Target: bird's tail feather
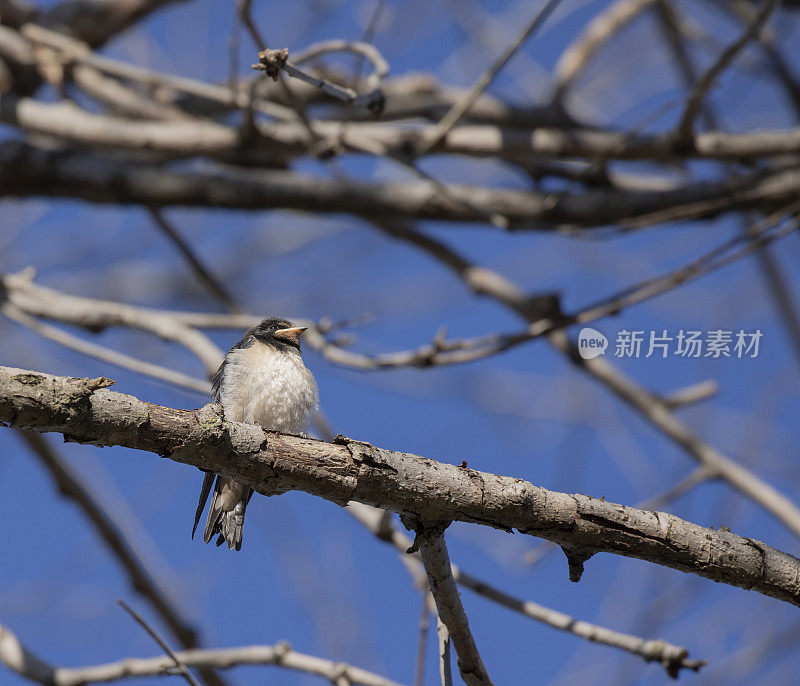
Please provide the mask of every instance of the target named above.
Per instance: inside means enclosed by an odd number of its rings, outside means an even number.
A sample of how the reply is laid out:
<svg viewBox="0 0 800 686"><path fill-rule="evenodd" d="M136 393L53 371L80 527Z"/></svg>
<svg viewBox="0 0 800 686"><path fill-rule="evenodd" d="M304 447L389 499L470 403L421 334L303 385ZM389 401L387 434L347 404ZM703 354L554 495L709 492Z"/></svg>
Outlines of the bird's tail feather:
<svg viewBox="0 0 800 686"><path fill-rule="evenodd" d="M212 472L205 472L204 479L198 505L196 510L191 539L193 539L201 517L213 483L216 475Z"/></svg>
<svg viewBox="0 0 800 686"><path fill-rule="evenodd" d="M247 505L252 495L253 491L230 479L217 476L203 537L205 543L209 543L215 534L219 534L216 543L217 547L225 541L231 550L241 550L244 520ZM195 530L210 488L210 482L206 488L209 476L213 479L214 474L206 474L201 495L201 503L198 507L195 523Z"/></svg>

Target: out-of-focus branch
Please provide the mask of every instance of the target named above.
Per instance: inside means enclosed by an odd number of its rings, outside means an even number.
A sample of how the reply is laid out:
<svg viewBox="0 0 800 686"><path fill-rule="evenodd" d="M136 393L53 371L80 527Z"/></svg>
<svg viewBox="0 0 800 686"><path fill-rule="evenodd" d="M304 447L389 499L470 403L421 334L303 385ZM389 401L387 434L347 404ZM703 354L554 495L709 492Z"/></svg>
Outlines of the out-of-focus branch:
<svg viewBox="0 0 800 686"><path fill-rule="evenodd" d="M512 229L549 231L562 227L595 227L616 224L640 227L683 218L702 218L748 208L770 211L796 200L800 185L800 173L793 169L766 174L756 173L716 183L693 183L667 191L588 191L584 193L521 191L449 184L445 195L434 183L372 183L331 180L278 171L255 173L221 169L215 173L168 170L161 165L118 161L84 152L69 152L39 148L15 141L0 142L0 197L73 197L98 203L137 204L157 206L217 207L248 210L272 208L298 209L302 211L347 213L368 218L425 219L486 224L486 216L504 216Z"/></svg>
<svg viewBox="0 0 800 686"><path fill-rule="evenodd" d="M430 595L428 591L425 587L421 593L422 597L421 610L419 624L419 634L417 648L417 653L414 671L414 686L424 686L425 672L427 645L431 613L429 606Z"/></svg>
<svg viewBox="0 0 800 686"><path fill-rule="evenodd" d="M313 45L297 54L293 61L289 62L289 53L287 49L271 50L263 50L258 54L259 62L252 68L264 71L266 75L276 80L280 72L318 88L328 95L354 106L364 106L376 115L381 113L386 98L381 90L381 83L389 72L388 64L376 48L368 43L341 41L325 41L318 44ZM369 91L366 95L360 95L353 89L336 84L325 78L313 75L299 69L298 65L326 54L335 52L351 52L370 61L373 66L373 70L367 80Z"/></svg>
<svg viewBox="0 0 800 686"><path fill-rule="evenodd" d="M701 109L705 98L723 72L729 67L738 55L752 39L756 37L769 19L772 14L780 5L780 0L764 0L761 9L739 37L724 50L717 60L698 80L689 96L687 103L676 130L678 137L685 140L691 138L695 120Z"/></svg>
<svg viewBox="0 0 800 686"><path fill-rule="evenodd" d="M655 394L640 386L601 357L585 361L562 328L549 333L549 341L575 365L602 383L708 470L714 476L719 476L744 495L772 514L796 535L800 536L800 510L792 501L752 473L702 440L674 416L669 406ZM525 320L530 322L530 314L525 306L528 296L502 275L490 272L492 278L484 278L481 282L482 290L477 292L492 297ZM413 240L409 237L410 241L459 275L468 273L471 262L440 242L428 247L429 243ZM465 277L465 284L474 290L474 285ZM536 326L540 321L534 320L531 325ZM733 241L740 242L740 236Z"/></svg>
<svg viewBox="0 0 800 686"><path fill-rule="evenodd" d="M181 645L188 649L202 647L198 631L174 597L165 589L155 573L123 529L117 524L82 480L62 459L44 437L37 433L20 430L19 435L49 472L60 492L66 497L74 501L125 572L133 589L146 598ZM225 686L225 681L211 669L203 668L202 677L208 685Z"/></svg>
<svg viewBox="0 0 800 686"><path fill-rule="evenodd" d="M671 410L673 410L695 404L716 395L719 389L719 384L714 380L709 379L686 387L665 395L661 397L662 402Z"/></svg>
<svg viewBox="0 0 800 686"><path fill-rule="evenodd" d="M56 49L65 64L85 64L104 73L151 88L155 85L166 90L191 96L206 104L214 103L223 108L243 108L247 103L250 84L245 84L237 89L153 70L92 52L87 45L73 38L32 23L22 24L19 33L0 26L0 53L14 49L15 58L34 64L37 58L32 45L40 44ZM432 75L412 74L383 82L380 87L387 101L382 116L387 119L423 117L429 119L438 119L463 94L464 90L440 85ZM577 125L568 116L554 107L521 107L484 95L473 106L465 117L471 121L511 126L560 127ZM296 121L296 115L291 109L292 103L284 93L269 91L263 94L259 93L252 104L255 111L286 121ZM318 104L322 96L319 89L301 82L292 89L297 100L306 105ZM348 108L347 119L358 118L359 112ZM375 113L365 113L371 120Z"/></svg>
<svg viewBox="0 0 800 686"><path fill-rule="evenodd" d="M28 62L37 62L35 47L41 45L53 49L60 60L67 66L87 66L102 74L138 84L144 89L160 88L164 91L191 96L207 104L214 103L224 108L233 109L245 107L248 102L247 92L244 88L237 89L153 70L95 53L83 42L33 23L27 23L22 26L18 35L0 27L0 54L14 47L17 59L23 58ZM252 104L256 111L281 119L294 120L293 113L281 105L260 98ZM172 107L180 106L180 100L176 95ZM22 36L27 43L18 43Z"/></svg>
<svg viewBox="0 0 800 686"><path fill-rule="evenodd" d="M143 617L122 600L118 599L118 603L156 642L173 662L175 670L185 679L190 686L200 686L182 661L169 646L166 642L146 621Z"/></svg>
<svg viewBox="0 0 800 686"><path fill-rule="evenodd" d="M444 527L427 525L418 529L415 543L419 548L439 617L446 627L457 653L459 670L463 679L468 686L488 686L492 683L479 653L451 570L451 566L444 536Z"/></svg>
<svg viewBox="0 0 800 686"><path fill-rule="evenodd" d="M31 21L35 18L39 10L25 0L0 0L0 18L5 26L17 28L26 22Z"/></svg>
<svg viewBox="0 0 800 686"><path fill-rule="evenodd" d="M756 258L779 315L783 321L798 360L800 360L800 316L795 298L787 283L779 262L768 249L758 251ZM674 6L667 0L659 0L657 7L662 26L685 81L690 85L696 81L696 70L687 46L682 38L680 27L681 18ZM797 85L794 81L792 75L783 70L778 70L783 82L791 97L797 95ZM742 219L742 227L745 234L751 235L757 231L757 224L745 214ZM704 111L708 123L712 128L717 126L718 118L711 104L706 104ZM748 18L748 24L756 20L751 13L744 10ZM766 27L761 30L761 40L763 44ZM734 7L744 9L739 3L734 3ZM773 53L779 64L780 58ZM729 11L731 6L723 3ZM796 117L800 117L799 109Z"/></svg>
<svg viewBox="0 0 800 686"><path fill-rule="evenodd" d="M563 101L567 93L596 53L626 26L654 4L655 0L616 0L603 11L594 17L588 25L561 54L555 68L555 74L557 82L556 91L554 96L557 101Z"/></svg>
<svg viewBox="0 0 800 686"><path fill-rule="evenodd" d="M435 148L447 135L450 130L456 125L518 51L536 32L546 21L558 5L561 0L548 0L527 23L499 57L483 72L470 89L461 99L457 101L424 139L416 154L423 155Z"/></svg>
<svg viewBox="0 0 800 686"><path fill-rule="evenodd" d="M580 620L532 601L519 598L499 589L495 586L464 571L457 565L451 563L451 572L457 584L496 604L553 628L596 643L624 650L649 662L658 662L672 675L683 669L699 670L705 663L701 660L690 659L686 648L669 643L661 639L646 639ZM384 521L383 511L352 501L348 506L348 511L380 540L393 546L401 556L407 567L410 560L414 562L414 568L422 568L418 553L408 554L413 542L390 522ZM417 577L412 569L412 579Z"/></svg>
<svg viewBox="0 0 800 686"><path fill-rule="evenodd" d="M13 304L7 303L0 306L0 312L8 318L65 347L80 353L118 367L189 390L206 394L211 390L208 382L165 367L141 360L90 341L85 340L30 316Z"/></svg>
<svg viewBox="0 0 800 686"><path fill-rule="evenodd" d="M796 114L800 117L800 84L794 72L794 66L782 53L781 47L776 40L775 32L766 24L761 29L757 37L759 45L771 67L773 72L785 91L788 98L793 104ZM736 16L745 26L749 26L751 22L755 20L755 9L748 1L735 0L731 2L719 2L718 6L723 10ZM786 6L785 0L782 6Z"/></svg>
<svg viewBox="0 0 800 686"><path fill-rule="evenodd" d="M96 101L105 105L112 114L134 119L163 121L176 120L183 120L187 125L191 125L191 119L177 108L166 103L160 102L137 89L126 85L114 78L107 76L93 67L78 64L71 70L70 74L75 84L85 93Z"/></svg>
<svg viewBox="0 0 800 686"><path fill-rule="evenodd" d="M148 658L126 658L117 662L76 668L56 667L43 661L26 648L8 628L0 625L0 661L8 668L23 677L46 686L82 686L95 683L104 683L132 678L172 675L176 673L173 660L167 656ZM319 676L336 684L340 678L350 684L364 686L400 686L398 683L354 666L296 652L287 643L283 642L272 646L250 646L230 648L179 651L174 654L185 666L213 669L225 669L241 665L270 665Z"/></svg>
<svg viewBox="0 0 800 686"><path fill-rule="evenodd" d="M177 0L107 0L100 2L93 0L62 0L62 2L41 13L39 20L45 26L76 37L93 47L99 47L149 14Z"/></svg>
<svg viewBox="0 0 800 686"><path fill-rule="evenodd" d="M0 281L2 298L29 315L59 321L81 327L89 331L98 332L112 326L121 326L150 333L164 340L179 344L188 350L200 360L209 378L217 369L222 359L222 351L204 334L176 320L169 314L161 311L106 301L72 296L34 284L32 271L18 274L1 276Z"/></svg>
<svg viewBox="0 0 800 686"><path fill-rule="evenodd" d="M168 238L179 251L198 279L215 298L229 311L241 313L242 309L220 280L216 278L195 253L193 249L180 233L164 216L160 210L153 208L148 208L148 213L156 225Z"/></svg>
<svg viewBox="0 0 800 686"><path fill-rule="evenodd" d="M439 667L441 686L453 686L450 647L451 643L449 634L446 626L441 618L437 617L437 639L439 659Z"/></svg>
<svg viewBox="0 0 800 686"><path fill-rule="evenodd" d="M530 323L524 331L488 335L450 341L438 335L431 344L412 349L371 356L344 350L336 351L336 345L312 338L312 343L319 344L327 358L338 363L363 369L383 369L406 366L425 367L463 364L501 353L521 344L576 324L584 324L611 315L669 291L748 256L797 230L800 219L796 214L800 206L796 203L768 217L746 235L736 236L681 267L661 276L643 281L570 314L560 314L552 296L530 295L523 293L505 278L490 270L473 265L442 243L408 227L377 221L373 223L391 236L416 245L457 273L467 286L477 295L493 297L510 307Z"/></svg>
<svg viewBox="0 0 800 686"><path fill-rule="evenodd" d="M299 489L340 505L355 501L389 510L421 522L461 521L524 533L556 542L568 553L571 579L577 580L586 560L599 551L634 557L752 590L800 606L800 560L757 541L695 525L670 514L644 511L580 495L570 495L539 488L522 480L477 471L375 446L343 437L332 443L264 430L258 426L226 421L218 404L191 411L163 407L106 389L112 380L61 377L3 366L0 370L0 421L12 427L44 432L56 431L75 441L100 445L118 445L153 452L175 461L228 476L264 495L274 495Z"/></svg>

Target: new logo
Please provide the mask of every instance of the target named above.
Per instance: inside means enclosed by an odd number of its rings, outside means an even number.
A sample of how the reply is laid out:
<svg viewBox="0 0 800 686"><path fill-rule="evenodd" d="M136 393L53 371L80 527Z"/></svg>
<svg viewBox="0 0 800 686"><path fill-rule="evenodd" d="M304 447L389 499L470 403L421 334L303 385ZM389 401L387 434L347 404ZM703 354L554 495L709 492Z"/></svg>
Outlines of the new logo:
<svg viewBox="0 0 800 686"><path fill-rule="evenodd" d="M580 356L584 359L591 359L604 354L608 346L608 340L602 333L592 328L582 328L578 337L578 347Z"/></svg>

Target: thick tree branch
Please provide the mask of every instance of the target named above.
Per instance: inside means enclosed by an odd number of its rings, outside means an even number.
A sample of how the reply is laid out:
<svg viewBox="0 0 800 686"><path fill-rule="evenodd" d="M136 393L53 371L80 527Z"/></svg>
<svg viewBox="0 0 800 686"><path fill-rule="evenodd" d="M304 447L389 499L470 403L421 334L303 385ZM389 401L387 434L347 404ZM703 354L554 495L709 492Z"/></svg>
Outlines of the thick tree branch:
<svg viewBox="0 0 800 686"><path fill-rule="evenodd" d="M35 284L26 274L1 276L0 284L10 304L30 314L81 326L90 330L99 330L109 326L126 326L163 336L166 332L196 355L212 374L223 355L205 336L189 327L200 326L206 327L246 328L254 324L258 318L250 315L215 315L161 311L69 295ZM794 503L755 474L701 439L674 415L668 402L637 384L604 359L583 360L564 332L557 330L549 334L549 341L580 369L595 378L637 411L667 437L700 463L715 478L722 478L744 495L772 514L796 534L800 535L800 512ZM412 241L461 275L467 285L482 294L492 297L526 320L537 322L541 316L541 305L500 274L473 264L444 244L413 231L395 235ZM310 328L306 335L307 343L327 359L337 363L368 369L376 368L375 360L370 356L348 351L327 341L320 329L309 322ZM419 348L420 361L427 354L436 354L436 347ZM196 333L199 339L185 334ZM197 341L205 342L198 349ZM417 236L427 241L416 240Z"/></svg>
<svg viewBox="0 0 800 686"><path fill-rule="evenodd" d="M268 496L298 489L342 505L356 501L416 517L422 524L461 521L518 531L556 542L568 551L575 578L582 562L596 552L610 552L648 561L751 590L800 606L800 560L757 541L698 526L666 513L648 512L580 495L551 492L523 480L479 472L404 453L385 450L341 436L333 443L265 431L261 427L224 421L218 404L192 411L172 409L140 401L134 397L106 390L111 380L68 378L5 367L0 369L0 421L17 428L63 433L68 440L104 445L118 445L153 452L173 460L229 476Z"/></svg>
<svg viewBox="0 0 800 686"><path fill-rule="evenodd" d="M659 640L647 640L575 619L564 614L528 600L519 599L461 570L453 564L452 569L456 582L489 600L530 618L589 640L625 650L640 656L647 661L659 661L671 674L682 668L698 669L704 662L689 659L687 649ZM384 519L385 512L359 503L351 503L348 509L355 518L366 527L380 540L392 543L401 555L401 560L418 583L420 571L424 583L425 575L417 556L410 557L404 553L411 545L411 541ZM9 276L6 282L12 300L20 290L34 297L31 301L50 305L46 312L62 315L71 311L73 317L82 309L73 307L59 305L59 293L47 289L44 295L38 294L38 286L29 281ZM199 322L214 326L234 324L241 329L250 326L256 318L245 315L236 315L220 321ZM44 458L53 453L33 432L20 432L35 450L47 449ZM110 309L101 302L81 299L96 314ZM708 388L702 388L675 402L684 403L695 401L699 392L703 398L708 392ZM76 484L80 503L89 498L88 508L95 509L90 494ZM195 379L191 388L208 391L201 380ZM101 519L99 525L101 532L110 524ZM121 562L127 566L126 555L120 555ZM159 376L159 378L176 383L173 378ZM61 484L59 469L53 472ZM4 311L16 305L6 304ZM64 340L59 336L56 340L64 345ZM41 314L45 312L40 307L37 311ZM80 318L72 323L81 323ZM67 492L76 490L70 487ZM90 510L89 516L95 518ZM59 334L65 333L58 329Z"/></svg>

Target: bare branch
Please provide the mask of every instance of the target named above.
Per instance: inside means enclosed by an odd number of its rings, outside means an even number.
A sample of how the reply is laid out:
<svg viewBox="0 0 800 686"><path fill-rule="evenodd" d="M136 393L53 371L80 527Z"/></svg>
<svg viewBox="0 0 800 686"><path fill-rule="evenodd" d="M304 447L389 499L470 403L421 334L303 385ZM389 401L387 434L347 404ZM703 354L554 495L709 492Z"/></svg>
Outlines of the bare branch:
<svg viewBox="0 0 800 686"><path fill-rule="evenodd" d="M68 323L96 332L112 326L122 326L147 332L165 340L179 344L188 350L200 360L208 377L216 371L222 359L222 351L204 334L180 322L166 312L95 299L74 297L34 284L32 271L19 274L2 276L3 292L9 303L30 315Z"/></svg>
<svg viewBox="0 0 800 686"><path fill-rule="evenodd" d="M439 617L446 627L458 655L458 665L462 678L468 686L486 686L492 683L481 658L469 627L469 623L451 570L451 566L444 536L444 526L426 525L418 528L415 545L419 544L419 548Z"/></svg>
<svg viewBox="0 0 800 686"><path fill-rule="evenodd" d="M642 388L603 359L583 360L563 332L556 330L549 333L550 341L576 365L603 383L713 474L720 477L781 521L791 530L800 536L800 511L789 499L751 472L703 441L673 416L668 404L656 395ZM96 329L116 325L128 326L161 335L164 330L171 331L172 339L184 343L182 327L171 313L70 296L33 284L28 277L4 276L3 281L11 303L31 314ZM307 331L307 343L333 362L366 368L380 368L371 356L345 350L327 341L317 329ZM493 279L484 279L482 283L490 295L524 317L526 297L512 284L497 274ZM224 322L229 326L246 329L258 318L242 315L191 315L187 318L195 324L217 326ZM415 352L430 358L438 352L432 347ZM221 358L221 351L216 349L211 366L215 370ZM390 364L401 360L384 356L380 358L382 364ZM453 252L453 260L459 259L463 267L468 262ZM402 353L404 364L409 364L408 353Z"/></svg>
<svg viewBox="0 0 800 686"><path fill-rule="evenodd" d="M572 314L561 314L553 295L526 295L502 276L490 270L471 264L442 243L413 229L381 221L372 222L379 228L394 237L418 246L457 273L467 286L477 295L488 295L503 303L530 323L524 331L488 335L450 341L437 338L430 344L413 349L371 356L345 351L335 352L333 343L320 343L315 336L311 343L320 345L327 358L338 363L363 369L386 369L405 366L425 367L463 364L501 353L521 344L576 324L584 324L608 316L667 292L746 257L797 230L800 216L783 217L788 213L795 213L800 206L796 203L767 217L746 235L736 236L679 268L660 276L641 282L587 306Z"/></svg>
<svg viewBox="0 0 800 686"><path fill-rule="evenodd" d="M93 47L99 47L152 12L177 0L107 0L101 3L91 0L63 0L61 2L41 14L39 20L43 25L61 32L72 35Z"/></svg>
<svg viewBox="0 0 800 686"><path fill-rule="evenodd" d="M167 656L148 658L126 658L117 662L76 668L54 667L42 661L25 648L8 628L0 625L0 662L19 675L46 686L83 686L94 683L104 683L132 678L175 675L173 660ZM286 669L316 675L333 682L339 678L345 678L350 684L364 686L400 686L398 683L354 666L296 652L287 643L283 642L272 646L251 646L217 649L176 651L175 655L185 666L216 669L225 669L240 665L272 665Z"/></svg>
<svg viewBox="0 0 800 686"><path fill-rule="evenodd" d="M121 599L116 601L138 624L144 628L146 632L150 635L168 656L172 661L177 670L186 680L190 686L199 686L199 685L186 667L186 666L163 639L159 635L143 618Z"/></svg>
<svg viewBox="0 0 800 686"><path fill-rule="evenodd" d="M605 627L580 620L532 601L515 597L491 584L468 573L455 564L451 564L452 575L458 585L508 609L553 628L596 643L624 650L649 662L654 661L659 663L672 675L683 669L699 670L706 662L689 658L687 649L660 639L647 640L641 637L616 631ZM409 571L416 580L415 570L422 567L418 553L406 554L413 542L390 524L388 530L379 529L378 519L383 511L358 503L351 502L347 508L349 512L383 542L391 544L401 555L401 560L408 567L408 561L415 561L414 569Z"/></svg>
<svg viewBox="0 0 800 686"><path fill-rule="evenodd" d="M511 228L550 231L557 227L593 227L613 224L648 225L684 217L701 218L746 208L774 209L796 200L800 184L800 174L794 169L767 174L757 173L716 183L693 183L668 191L589 191L585 193L522 191L453 185L447 185L447 196L433 183L407 183L385 184L330 180L275 171L256 174L222 170L217 173L170 171L161 165L118 161L78 151L66 155L11 140L0 144L0 197L50 196L79 198L99 203L217 207L251 210L270 208L296 209L309 212L341 212L369 218L380 217L486 223L486 216L499 215L508 218Z"/></svg>
<svg viewBox="0 0 800 686"><path fill-rule="evenodd" d="M437 617L437 638L439 658L439 667L441 683L442 686L453 686L451 661L450 650L450 637L446 626L441 618Z"/></svg>
<svg viewBox="0 0 800 686"><path fill-rule="evenodd" d="M281 71L292 77L318 88L328 95L355 106L364 106L375 115L381 114L385 101L385 97L381 90L381 83L389 72L388 64L376 48L367 43L345 41L337 40L315 44L298 53L293 61L289 61L289 53L287 49L271 50L264 50L259 53L259 64L252 65L254 69L264 71L268 77L275 79ZM369 91L366 95L360 95L353 89L336 84L325 78L312 75L300 69L298 65L326 54L336 52L351 52L370 61L374 68L367 80Z"/></svg>
<svg viewBox="0 0 800 686"><path fill-rule="evenodd" d="M655 0L616 0L602 12L596 15L588 25L561 54L555 68L557 83L555 98L562 101L566 94L600 48L607 43L621 30L654 4Z"/></svg>
<svg viewBox="0 0 800 686"><path fill-rule="evenodd" d="M102 445L119 445L157 453L170 459L227 476L268 496L299 489L338 504L356 501L416 517L416 521L463 521L527 534L551 540L566 548L570 557L584 561L597 552L609 552L637 558L751 590L800 606L800 560L757 541L694 525L667 513L649 512L583 496L548 491L518 479L484 473L374 446L340 436L333 444L265 430L258 426L225 421L217 404L192 411L172 409L140 401L134 397L106 390L111 380L69 378L4 367L0 369L0 421L16 428L63 433L71 440Z"/></svg>
<svg viewBox="0 0 800 686"><path fill-rule="evenodd" d="M202 262L189 244L178 231L164 216L160 210L153 208L148 208L148 213L156 225L168 238L179 251L199 280L216 299L229 311L241 313L241 308L227 289L211 272Z"/></svg>
<svg viewBox="0 0 800 686"><path fill-rule="evenodd" d="M695 121L702 107L704 99L726 68L728 68L738 55L753 38L757 36L772 14L780 5L780 0L764 0L761 9L739 37L727 47L717 60L701 77L695 85L689 97L677 129L677 136L685 140L691 138Z"/></svg>
<svg viewBox="0 0 800 686"><path fill-rule="evenodd" d="M548 0L528 22L499 58L479 77L465 96L460 101L456 102L429 134L424 139L417 153L419 155L427 154L441 142L481 95L505 66L528 40L545 22L561 0Z"/></svg>
<svg viewBox="0 0 800 686"><path fill-rule="evenodd" d="M20 28L20 32L29 42L27 60L35 61L36 57L32 47L38 45L44 45L57 50L60 57L67 65L73 64L90 66L98 71L151 89L156 86L166 90L193 96L207 102L212 102L230 108L243 108L247 103L247 92L243 89L235 89L189 78L148 69L92 52L87 45L73 38L29 22ZM252 105L257 111L283 120L294 121L294 114L284 106L260 98ZM13 38L11 34L0 31L0 53ZM17 52L26 47L17 43Z"/></svg>
<svg viewBox="0 0 800 686"><path fill-rule="evenodd" d="M665 405L671 410L676 409L701 402L717 394L719 389L718 383L714 380L709 379L678 390L666 395L661 398Z"/></svg>
<svg viewBox="0 0 800 686"><path fill-rule="evenodd" d="M0 312L10 319L23 325L46 338L77 352L121 368L189 390L207 395L210 389L208 382L159 365L147 362L73 335L59 328L49 325L30 316L13 304L7 303L0 306Z"/></svg>
<svg viewBox="0 0 800 686"><path fill-rule="evenodd" d="M563 329L549 329L547 320L534 319L528 329L548 331L549 341L576 366L602 383L708 470L709 474L723 478L733 487L771 513L796 535L800 536L800 509L784 495L733 460L703 441L673 415L669 407L661 398L641 387L604 359L583 360ZM527 321L531 319L526 306L528 296L501 275L490 272L492 278L481 279L482 293L491 296ZM461 275L469 274L470 262L440 242L412 240L407 233L406 239L423 248L430 255ZM690 272L706 266L707 259L718 257L718 248L691 264ZM748 237L738 236L722 245L728 248L738 245ZM493 344L498 347L515 343L513 337L505 339L501 337ZM752 246L745 245L738 253L740 257L748 254ZM797 224L793 221L784 230L795 230ZM475 284L465 279L466 286L474 288ZM651 286L643 283L641 287L647 290ZM771 234L761 233L762 240ZM657 278L652 284L664 283ZM723 260L731 259L731 255L726 255Z"/></svg>
<svg viewBox="0 0 800 686"><path fill-rule="evenodd" d="M19 434L50 473L60 492L75 502L127 575L132 588L148 600L181 645L189 649L202 647L197 628L191 622L183 609L164 587L155 572L127 534L113 519L89 488L43 437L36 433L21 430ZM211 686L225 686L225 681L209 667L203 666L201 672L204 681ZM0 661L4 661L1 654Z"/></svg>

